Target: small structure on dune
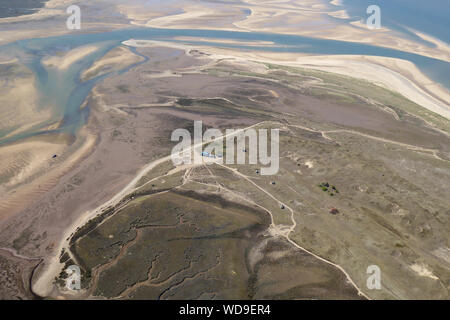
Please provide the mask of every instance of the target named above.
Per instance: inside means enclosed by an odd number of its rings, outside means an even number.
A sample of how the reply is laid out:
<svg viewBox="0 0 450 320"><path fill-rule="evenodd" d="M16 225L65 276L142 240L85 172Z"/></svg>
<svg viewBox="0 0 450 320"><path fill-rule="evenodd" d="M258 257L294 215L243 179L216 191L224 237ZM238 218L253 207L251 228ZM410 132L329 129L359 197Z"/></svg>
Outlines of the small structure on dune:
<svg viewBox="0 0 450 320"><path fill-rule="evenodd" d="M335 215L339 214L340 213L338 209L336 208L331 208L330 213L330 214Z"/></svg>

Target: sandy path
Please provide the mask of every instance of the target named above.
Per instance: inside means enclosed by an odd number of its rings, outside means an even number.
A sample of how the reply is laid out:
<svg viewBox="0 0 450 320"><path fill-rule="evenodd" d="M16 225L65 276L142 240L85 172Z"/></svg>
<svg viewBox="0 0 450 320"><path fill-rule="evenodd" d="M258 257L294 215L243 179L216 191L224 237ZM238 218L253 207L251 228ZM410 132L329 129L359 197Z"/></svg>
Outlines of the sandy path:
<svg viewBox="0 0 450 320"><path fill-rule="evenodd" d="M230 168L224 165L218 164L222 167L227 169L231 171L236 175L242 178L247 181L253 185L258 189L267 195L275 201L280 205L283 204L285 208L289 210L291 215L292 224L289 229L285 230L281 227L281 228L273 223L274 219L273 215L269 210L265 209L271 215L272 223L271 229L270 231L273 236L279 236L284 238L290 243L297 248L313 256L319 260L333 266L341 271L345 276L350 284L358 291L358 295L362 296L369 300L370 299L356 284L345 270L341 266L323 258L304 248L299 245L294 241L290 238L290 234L296 229L297 223L294 217L294 210L287 205L282 202L269 192L257 184L249 177L241 173L236 169Z"/></svg>
<svg viewBox="0 0 450 320"><path fill-rule="evenodd" d="M68 252L70 237L74 230L88 222L89 220L102 213L106 208L117 205L126 195L131 193L137 189L136 184L148 173L157 166L167 161L171 161L172 157L170 155L154 161L145 166L133 180L123 189L108 201L99 207L83 215L67 230L63 239L65 239L60 245L56 253L58 254L64 249ZM290 239L290 235L295 229L297 225L294 216L294 210L285 204L283 205L290 211L291 215L292 224L288 229L275 225L273 215L268 209L257 205L269 213L272 222L270 231L273 236L279 236L284 238L297 248L313 256L321 261L331 265L343 272L350 284L355 287L359 294L370 300L351 278L349 274L339 265L333 263L313 253L302 247ZM33 291L42 296L48 295L52 290L52 280L58 275L63 265L59 263L58 255L54 255L48 263L47 267L39 277L33 286ZM207 162L212 163L216 163L249 182L279 204L284 203L269 192L255 183L247 176L234 169L228 167L222 164L217 163L217 158ZM261 125L266 122L261 122L243 129L237 130L233 133L216 138L214 141L236 135L245 130ZM187 170L183 184L189 181L188 172L191 170ZM189 148L195 150L204 144L200 143Z"/></svg>

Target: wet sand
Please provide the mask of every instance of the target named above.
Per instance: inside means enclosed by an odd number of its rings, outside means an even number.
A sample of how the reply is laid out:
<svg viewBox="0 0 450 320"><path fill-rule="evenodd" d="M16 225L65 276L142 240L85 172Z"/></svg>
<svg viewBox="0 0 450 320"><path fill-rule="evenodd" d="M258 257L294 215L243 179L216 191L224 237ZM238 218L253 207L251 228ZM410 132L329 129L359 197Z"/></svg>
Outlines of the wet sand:
<svg viewBox="0 0 450 320"><path fill-rule="evenodd" d="M48 67L53 67L58 69L62 71L66 70L74 63L93 53L98 50L100 46L92 45L79 47L68 52L60 56L50 56L43 59L42 63Z"/></svg>

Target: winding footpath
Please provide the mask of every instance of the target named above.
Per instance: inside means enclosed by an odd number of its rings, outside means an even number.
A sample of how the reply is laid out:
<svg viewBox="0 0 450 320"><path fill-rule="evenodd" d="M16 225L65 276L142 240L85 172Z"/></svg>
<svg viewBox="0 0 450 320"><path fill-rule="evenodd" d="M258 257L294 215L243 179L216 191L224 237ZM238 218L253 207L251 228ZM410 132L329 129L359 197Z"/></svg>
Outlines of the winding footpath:
<svg viewBox="0 0 450 320"><path fill-rule="evenodd" d="M75 231L86 224L90 220L101 214L108 208L116 206L127 195L136 190L136 184L146 175L157 166L165 162L173 160L171 155L170 155L165 157L155 160L144 167L131 182L127 184L124 188L108 201L95 209L87 212L79 217L71 227L67 228L62 238L63 240L56 251L56 254L49 259L45 264L44 269L33 284L33 291L43 297L48 296L53 290L53 280L58 276L64 266L59 260L59 254L64 250L66 252L70 252L69 247L70 240ZM237 135L244 131L258 126L269 121L264 121L245 128L236 130L232 133L220 136L208 142L213 142L218 140ZM187 150L192 151L201 147L206 143L202 142L192 146Z"/></svg>

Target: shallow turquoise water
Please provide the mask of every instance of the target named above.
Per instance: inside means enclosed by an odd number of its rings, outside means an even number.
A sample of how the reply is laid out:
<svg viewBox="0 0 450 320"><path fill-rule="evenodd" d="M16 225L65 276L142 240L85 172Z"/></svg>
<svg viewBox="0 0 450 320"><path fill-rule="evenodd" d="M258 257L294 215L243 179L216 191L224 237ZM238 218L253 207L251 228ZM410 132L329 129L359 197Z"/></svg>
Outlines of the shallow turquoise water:
<svg viewBox="0 0 450 320"><path fill-rule="evenodd" d="M149 39L171 41L172 37L185 36L208 38L231 39L243 41L271 41L274 45L263 47L258 47L258 50L277 52L300 52L322 54L346 54L383 56L404 59L412 62L434 81L438 82L450 89L450 63L443 61L397 50L370 45L350 42L318 39L289 35L263 33L202 30L172 29L136 28L102 33L81 34L77 33L63 36L38 39L23 40L8 45L0 46L1 53L17 56L37 75L37 85L41 95L40 106L53 108L55 118L50 120L62 119L62 126L57 130L75 134L78 128L84 124L89 112L89 107L80 112L80 107L96 83L109 75L96 78L86 82L79 82L79 75L95 61L125 40L133 39ZM80 45L95 44L101 44L101 49L85 58L80 62L74 64L64 72L59 72L53 69L44 67L41 62L42 57L46 54L59 51L73 49ZM42 129L50 123L44 123L23 134L6 139L1 138L4 133L0 133L0 144L9 142L29 136L46 133ZM237 44L214 43L213 41L208 44L216 46L253 50L253 47ZM188 43L197 44L193 41Z"/></svg>

